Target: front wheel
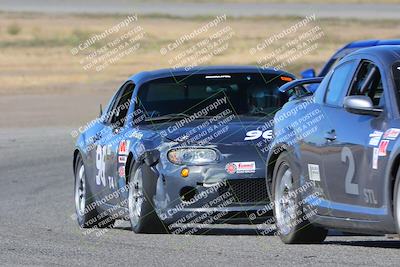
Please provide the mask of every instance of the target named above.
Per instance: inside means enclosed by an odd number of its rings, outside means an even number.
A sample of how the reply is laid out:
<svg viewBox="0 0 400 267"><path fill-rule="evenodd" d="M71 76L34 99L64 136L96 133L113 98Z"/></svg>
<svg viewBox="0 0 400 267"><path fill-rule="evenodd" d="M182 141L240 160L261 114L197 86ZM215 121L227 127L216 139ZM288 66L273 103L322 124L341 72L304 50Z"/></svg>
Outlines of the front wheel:
<svg viewBox="0 0 400 267"><path fill-rule="evenodd" d="M149 167L143 164L132 163L130 169L128 204L129 217L132 230L136 233L168 233L167 226L162 223L155 210L153 198L156 192L156 183L157 179Z"/></svg>
<svg viewBox="0 0 400 267"><path fill-rule="evenodd" d="M285 244L306 243L320 243L324 241L328 230L314 226L309 222L307 214L303 210L300 193L295 189L299 188L299 180L294 177L292 170L290 156L287 152L283 152L279 157L275 166L273 176L272 191L274 203L274 214L277 233Z"/></svg>

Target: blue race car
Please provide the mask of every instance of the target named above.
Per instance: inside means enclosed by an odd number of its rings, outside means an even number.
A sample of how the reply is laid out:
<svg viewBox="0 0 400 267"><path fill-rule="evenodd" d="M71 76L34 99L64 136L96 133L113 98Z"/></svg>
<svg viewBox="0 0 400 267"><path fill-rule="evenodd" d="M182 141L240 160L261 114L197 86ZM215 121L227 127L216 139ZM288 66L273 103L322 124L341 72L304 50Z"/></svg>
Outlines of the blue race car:
<svg viewBox="0 0 400 267"><path fill-rule="evenodd" d="M109 227L118 219L130 220L133 232L144 233L171 232L173 223L220 223L249 222L245 212L260 209L269 201L265 185L265 159L268 151L259 151L253 143L260 142L269 143L272 137L272 128L265 127L261 119L271 117L289 99L286 94L279 91L280 86L294 79L293 75L285 72L248 66L222 66L218 67L201 67L189 69L166 69L139 73L131 77L121 86L99 118L89 123L77 140L73 158L75 181L75 202L77 219L80 227Z"/></svg>
<svg viewBox="0 0 400 267"><path fill-rule="evenodd" d="M274 140L268 156L266 178L278 233L284 243L299 243L322 242L326 236L328 227L348 232L372 234L400 233L400 86L400 46L381 46L359 50L342 58L324 78L314 78L294 81L281 87L282 92L293 91L294 97L275 115ZM321 83L314 95L307 93L303 86L312 83Z"/></svg>
<svg viewBox="0 0 400 267"><path fill-rule="evenodd" d="M364 48L376 46L387 45L400 45L400 40L395 39L391 40L363 40L351 42L347 44L334 53L332 57L328 60L321 70L317 76L314 68L303 70L300 74L302 78L324 77L332 68L335 64L340 61L343 57L359 49Z"/></svg>

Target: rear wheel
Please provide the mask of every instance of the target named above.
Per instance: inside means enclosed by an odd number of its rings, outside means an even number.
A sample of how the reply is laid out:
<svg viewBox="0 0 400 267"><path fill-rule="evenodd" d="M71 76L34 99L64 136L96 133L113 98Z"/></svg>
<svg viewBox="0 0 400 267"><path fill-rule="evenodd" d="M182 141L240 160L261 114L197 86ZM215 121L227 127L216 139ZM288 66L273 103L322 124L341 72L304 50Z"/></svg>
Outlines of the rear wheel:
<svg viewBox="0 0 400 267"><path fill-rule="evenodd" d="M327 230L325 229L314 226L308 221L307 214L303 210L303 206L301 202L301 197L296 189L299 188L299 180L295 178L292 172L291 162L294 162L289 159L289 155L287 152L283 152L279 157L275 166L273 177L272 191L274 203L274 213L277 232L283 242L287 244L304 243L319 243L323 242L327 234Z"/></svg>
<svg viewBox="0 0 400 267"><path fill-rule="evenodd" d="M394 213L396 226L397 232L400 236L400 168L397 173L397 174L394 191L394 201L393 199L394 205Z"/></svg>
<svg viewBox="0 0 400 267"><path fill-rule="evenodd" d="M149 167L143 164L133 163L132 161L130 172L128 202L129 217L132 230L136 233L167 233L168 231L167 225L164 225L158 216L154 208L154 203L153 198L156 192L156 185L157 179L152 172Z"/></svg>
<svg viewBox="0 0 400 267"><path fill-rule="evenodd" d="M90 195L87 186L87 181L85 167L82 159L79 154L76 160L75 171L75 187L74 191L75 207L78 225L82 228L88 228L97 227L99 228L110 227L114 224L115 220L111 220L107 215L100 219L100 214L97 212L96 207L92 207L93 199Z"/></svg>

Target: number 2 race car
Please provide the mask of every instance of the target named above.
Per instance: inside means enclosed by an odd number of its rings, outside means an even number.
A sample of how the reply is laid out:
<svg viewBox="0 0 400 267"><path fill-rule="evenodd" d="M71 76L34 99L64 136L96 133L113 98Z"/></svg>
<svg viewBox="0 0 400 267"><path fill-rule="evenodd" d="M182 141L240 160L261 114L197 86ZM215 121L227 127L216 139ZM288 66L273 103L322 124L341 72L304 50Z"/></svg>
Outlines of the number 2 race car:
<svg viewBox="0 0 400 267"><path fill-rule="evenodd" d="M278 88L295 77L287 72L243 66L195 68L189 70L179 69L170 69L138 73L127 80L116 93L100 117L86 125L77 141L73 159L75 179L75 200L77 219L80 227L110 227L118 219L130 220L132 231L148 233L172 232L172 224L238 222L247 220L246 212L259 209L269 202L265 184L265 166L266 150L261 151L255 142L267 145L272 137L272 128L260 122L271 117L289 98Z"/></svg>
<svg viewBox="0 0 400 267"><path fill-rule="evenodd" d="M372 234L399 233L400 223L400 111L399 107L400 73L400 46L381 46L359 50L344 57L325 77L294 81L279 88L282 92L295 91L298 97L287 103L275 116L274 134L276 135L268 157L267 178L277 229L283 242L288 243L321 242L325 239L328 228L334 228L348 232ZM305 94L304 84L321 82L314 95Z"/></svg>

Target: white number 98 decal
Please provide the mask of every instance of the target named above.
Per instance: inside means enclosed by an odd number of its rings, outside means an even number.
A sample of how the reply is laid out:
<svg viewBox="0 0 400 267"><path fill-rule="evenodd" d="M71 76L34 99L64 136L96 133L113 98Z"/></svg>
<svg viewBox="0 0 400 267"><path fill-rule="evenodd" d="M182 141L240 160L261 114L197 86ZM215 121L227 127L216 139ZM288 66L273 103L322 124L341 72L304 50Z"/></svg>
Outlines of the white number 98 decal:
<svg viewBox="0 0 400 267"><path fill-rule="evenodd" d="M251 130L253 131L248 131L246 134L245 141L254 140L260 138L261 136L265 139L270 140L273 138L273 131L271 130L267 130L263 132L260 130Z"/></svg>
<svg viewBox="0 0 400 267"><path fill-rule="evenodd" d="M106 186L105 167L105 166L106 146L102 147L99 145L97 146L96 155L96 168L98 169L98 173L96 176L96 184L98 185L103 184L103 186Z"/></svg>

